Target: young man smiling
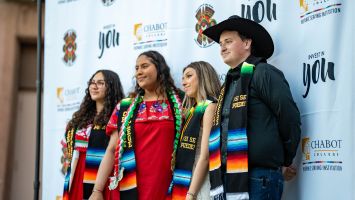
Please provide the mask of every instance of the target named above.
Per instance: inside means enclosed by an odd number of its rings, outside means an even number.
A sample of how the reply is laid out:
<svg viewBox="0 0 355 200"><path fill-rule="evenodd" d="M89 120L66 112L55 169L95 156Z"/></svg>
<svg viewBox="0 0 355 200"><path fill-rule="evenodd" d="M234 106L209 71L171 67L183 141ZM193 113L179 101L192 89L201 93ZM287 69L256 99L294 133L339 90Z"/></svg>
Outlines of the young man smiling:
<svg viewBox="0 0 355 200"><path fill-rule="evenodd" d="M283 186L282 166L286 166L285 177L293 177L296 171L291 165L297 149L300 138L300 114L291 94L288 83L280 70L269 64L265 61L273 54L274 45L271 37L264 27L253 21L236 16L232 16L226 20L205 30L203 34L220 44L220 53L223 60L230 68L220 94L210 138L210 169L211 195L212 199L281 199Z"/></svg>

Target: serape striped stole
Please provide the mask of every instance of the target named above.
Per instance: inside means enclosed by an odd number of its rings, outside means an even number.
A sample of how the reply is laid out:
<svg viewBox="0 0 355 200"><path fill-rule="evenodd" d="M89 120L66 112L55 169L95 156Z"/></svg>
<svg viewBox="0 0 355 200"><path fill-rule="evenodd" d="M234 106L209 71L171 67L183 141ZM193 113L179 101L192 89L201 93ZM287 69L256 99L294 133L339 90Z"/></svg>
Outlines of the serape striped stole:
<svg viewBox="0 0 355 200"><path fill-rule="evenodd" d="M185 122L180 139L179 145L177 150L176 159L176 163L172 183L169 190L169 193L172 192L172 200L185 200L191 182L193 166L195 162L196 148L199 142L199 136L201 123L206 107L213 101L207 100L199 102L195 107L193 107L190 109Z"/></svg>
<svg viewBox="0 0 355 200"><path fill-rule="evenodd" d="M105 126L101 127L102 126L95 125L91 131L88 143L88 146L86 154L85 165L84 177L83 184L84 182L83 189L84 199L88 199L90 196L92 192L95 183L98 170L99 167L104 155L108 144L109 138L106 134L105 130L106 130Z"/></svg>
<svg viewBox="0 0 355 200"><path fill-rule="evenodd" d="M72 153L70 161L69 166L65 175L64 185L63 196L63 200L69 200L70 187L72 189L73 179L76 171L75 170L78 163L79 156L80 152L86 152L88 146L88 142L87 135L90 134L90 133L92 126L90 123L86 128L79 129L79 130L74 128L67 130L66 135L67 150L69 150L69 148L72 148ZM69 134L70 140L69 142L67 136Z"/></svg>
<svg viewBox="0 0 355 200"><path fill-rule="evenodd" d="M96 125L95 126L89 125L88 128L75 131L75 147L74 154L78 156L80 152L86 152L85 163L85 168L83 178L83 199L87 199L90 197L96 178L98 169L105 152L108 142L108 137L105 132L105 126L101 127ZM70 162L65 178L64 187L63 200L69 199L69 188L74 187L69 185L72 181L70 179L74 177L71 173L76 173L75 168ZM73 159L76 159L75 156L73 156ZM74 171L71 169L74 167ZM72 129L68 131L73 131ZM89 137L89 139L86 138Z"/></svg>
<svg viewBox="0 0 355 200"><path fill-rule="evenodd" d="M122 178L123 179L119 180L118 187L119 193L117 193L120 197L120 199L138 199L137 182L136 168L136 164L134 148L134 135L132 132L134 122L133 118L132 121L128 128L127 133L130 137L120 138L125 140L123 141L119 141L124 143L125 147L120 160L118 154L118 150L116 150L115 154L115 164L114 168L115 173L119 173L119 169L124 169ZM118 117L117 124L118 129L120 129L127 116L128 109L129 109L134 99L130 98L126 98L120 101L120 108L117 114Z"/></svg>
<svg viewBox="0 0 355 200"><path fill-rule="evenodd" d="M221 170L221 130L220 126L221 120L221 115L225 92L226 88L232 80L228 75L232 70L228 72L226 83L222 86L221 93L218 100L212 128L209 140L209 153L210 159L209 164L211 188L210 194L212 199L224 199L225 196L228 199L249 199L248 186L248 155L247 124L247 106L249 91L249 87L255 66L251 64L244 62L241 68L233 70L240 70L240 77L237 82L237 86L231 105L223 105L226 106L230 106L230 111L227 140L227 145L226 174L223 174Z"/></svg>

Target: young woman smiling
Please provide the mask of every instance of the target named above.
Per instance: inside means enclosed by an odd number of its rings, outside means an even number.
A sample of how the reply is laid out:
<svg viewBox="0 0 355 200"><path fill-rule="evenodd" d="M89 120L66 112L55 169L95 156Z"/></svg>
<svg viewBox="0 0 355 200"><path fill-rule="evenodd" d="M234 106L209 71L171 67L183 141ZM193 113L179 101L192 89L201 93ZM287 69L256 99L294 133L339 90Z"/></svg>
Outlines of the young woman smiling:
<svg viewBox="0 0 355 200"><path fill-rule="evenodd" d="M105 133L105 128L114 107L124 96L124 94L119 77L115 72L108 70L99 70L92 76L88 82L88 86L86 90L86 94L80 106L79 110L74 113L72 118L69 122L66 129L64 145L65 149L65 155L64 157L66 161L65 165L68 166L66 173L64 187L63 199L77 200L88 199L93 188L96 177L96 173L108 143L108 139Z"/></svg>
<svg viewBox="0 0 355 200"><path fill-rule="evenodd" d="M155 51L147 51L139 55L136 61L135 72L136 83L134 92L131 93L131 98L123 99L116 107L107 126L106 134L110 135L110 140L108 148L101 164L95 186L92 194L90 200L103 199L103 192L105 185L113 169L113 176L110 177L110 182L109 187L111 191L110 199L133 200L137 199L144 200L162 200L166 198L172 177L172 170L175 164L175 157L178 141L180 136L182 121L182 107L181 98L170 74L170 70L163 56L159 53Z"/></svg>
<svg viewBox="0 0 355 200"><path fill-rule="evenodd" d="M182 82L185 93L184 104L184 108L186 111L186 119L184 123L177 153L176 164L174 173L172 195L173 199L209 199L209 190L208 167L209 159L208 142L214 113L216 105L216 100L219 94L220 82L217 74L213 67L207 62L200 61L198 62L193 62L183 69L183 77Z"/></svg>

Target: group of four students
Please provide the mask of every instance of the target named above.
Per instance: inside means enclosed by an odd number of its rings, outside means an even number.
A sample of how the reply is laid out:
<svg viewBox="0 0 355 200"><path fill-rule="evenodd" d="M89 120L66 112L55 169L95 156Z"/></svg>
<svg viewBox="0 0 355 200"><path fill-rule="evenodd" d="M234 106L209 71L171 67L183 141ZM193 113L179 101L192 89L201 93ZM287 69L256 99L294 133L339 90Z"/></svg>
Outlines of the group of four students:
<svg viewBox="0 0 355 200"><path fill-rule="evenodd" d="M135 68L136 86L127 99L123 97L124 93L118 75L110 70L99 70L90 78L84 99L79 109L68 123L65 136L66 140L66 151L69 162L65 180L63 199L88 199L92 200L113 199L131 200L162 199L281 199L284 177L289 180L295 175L296 171L292 164L300 138L300 114L290 92L289 86L282 72L265 61L273 54L274 48L272 38L262 26L253 21L236 16L232 16L226 20L205 30L204 34L220 44L220 52L223 60L230 68L226 76L225 83L221 86L216 72L210 64L204 61L194 62L184 68L182 82L184 93L175 86L168 66L163 56L155 51L145 51L137 57Z"/></svg>

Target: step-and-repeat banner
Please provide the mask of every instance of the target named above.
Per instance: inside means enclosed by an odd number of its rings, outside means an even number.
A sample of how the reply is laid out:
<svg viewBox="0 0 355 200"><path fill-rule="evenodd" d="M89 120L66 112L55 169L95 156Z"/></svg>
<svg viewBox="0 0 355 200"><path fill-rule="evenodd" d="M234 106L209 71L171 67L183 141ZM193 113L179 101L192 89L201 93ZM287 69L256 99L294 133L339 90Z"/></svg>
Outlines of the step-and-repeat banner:
<svg viewBox="0 0 355 200"><path fill-rule="evenodd" d="M135 81L133 76L136 57L143 51L156 50L164 55L170 67L176 83L181 88L182 68L191 62L201 60L210 62L217 70L222 82L228 69L220 57L219 45L200 34L204 29L225 19L234 14L253 20L263 25L271 34L275 44L275 52L268 61L283 71L290 85L293 96L300 110L302 119L302 136L297 155L294 162L298 169L297 177L285 185L283 199L355 199L355 151L353 147L355 143L355 107L352 103L355 99L354 63L355 49L353 13L355 5L352 0L248 0L198 1L182 0L177 1L155 0L91 0L52 0L46 2L45 31L45 55L44 94L42 199L61 199L64 179L63 152L61 141L63 137L66 124L81 103L90 76L98 69L111 69L119 74L126 94L133 89Z"/></svg>

